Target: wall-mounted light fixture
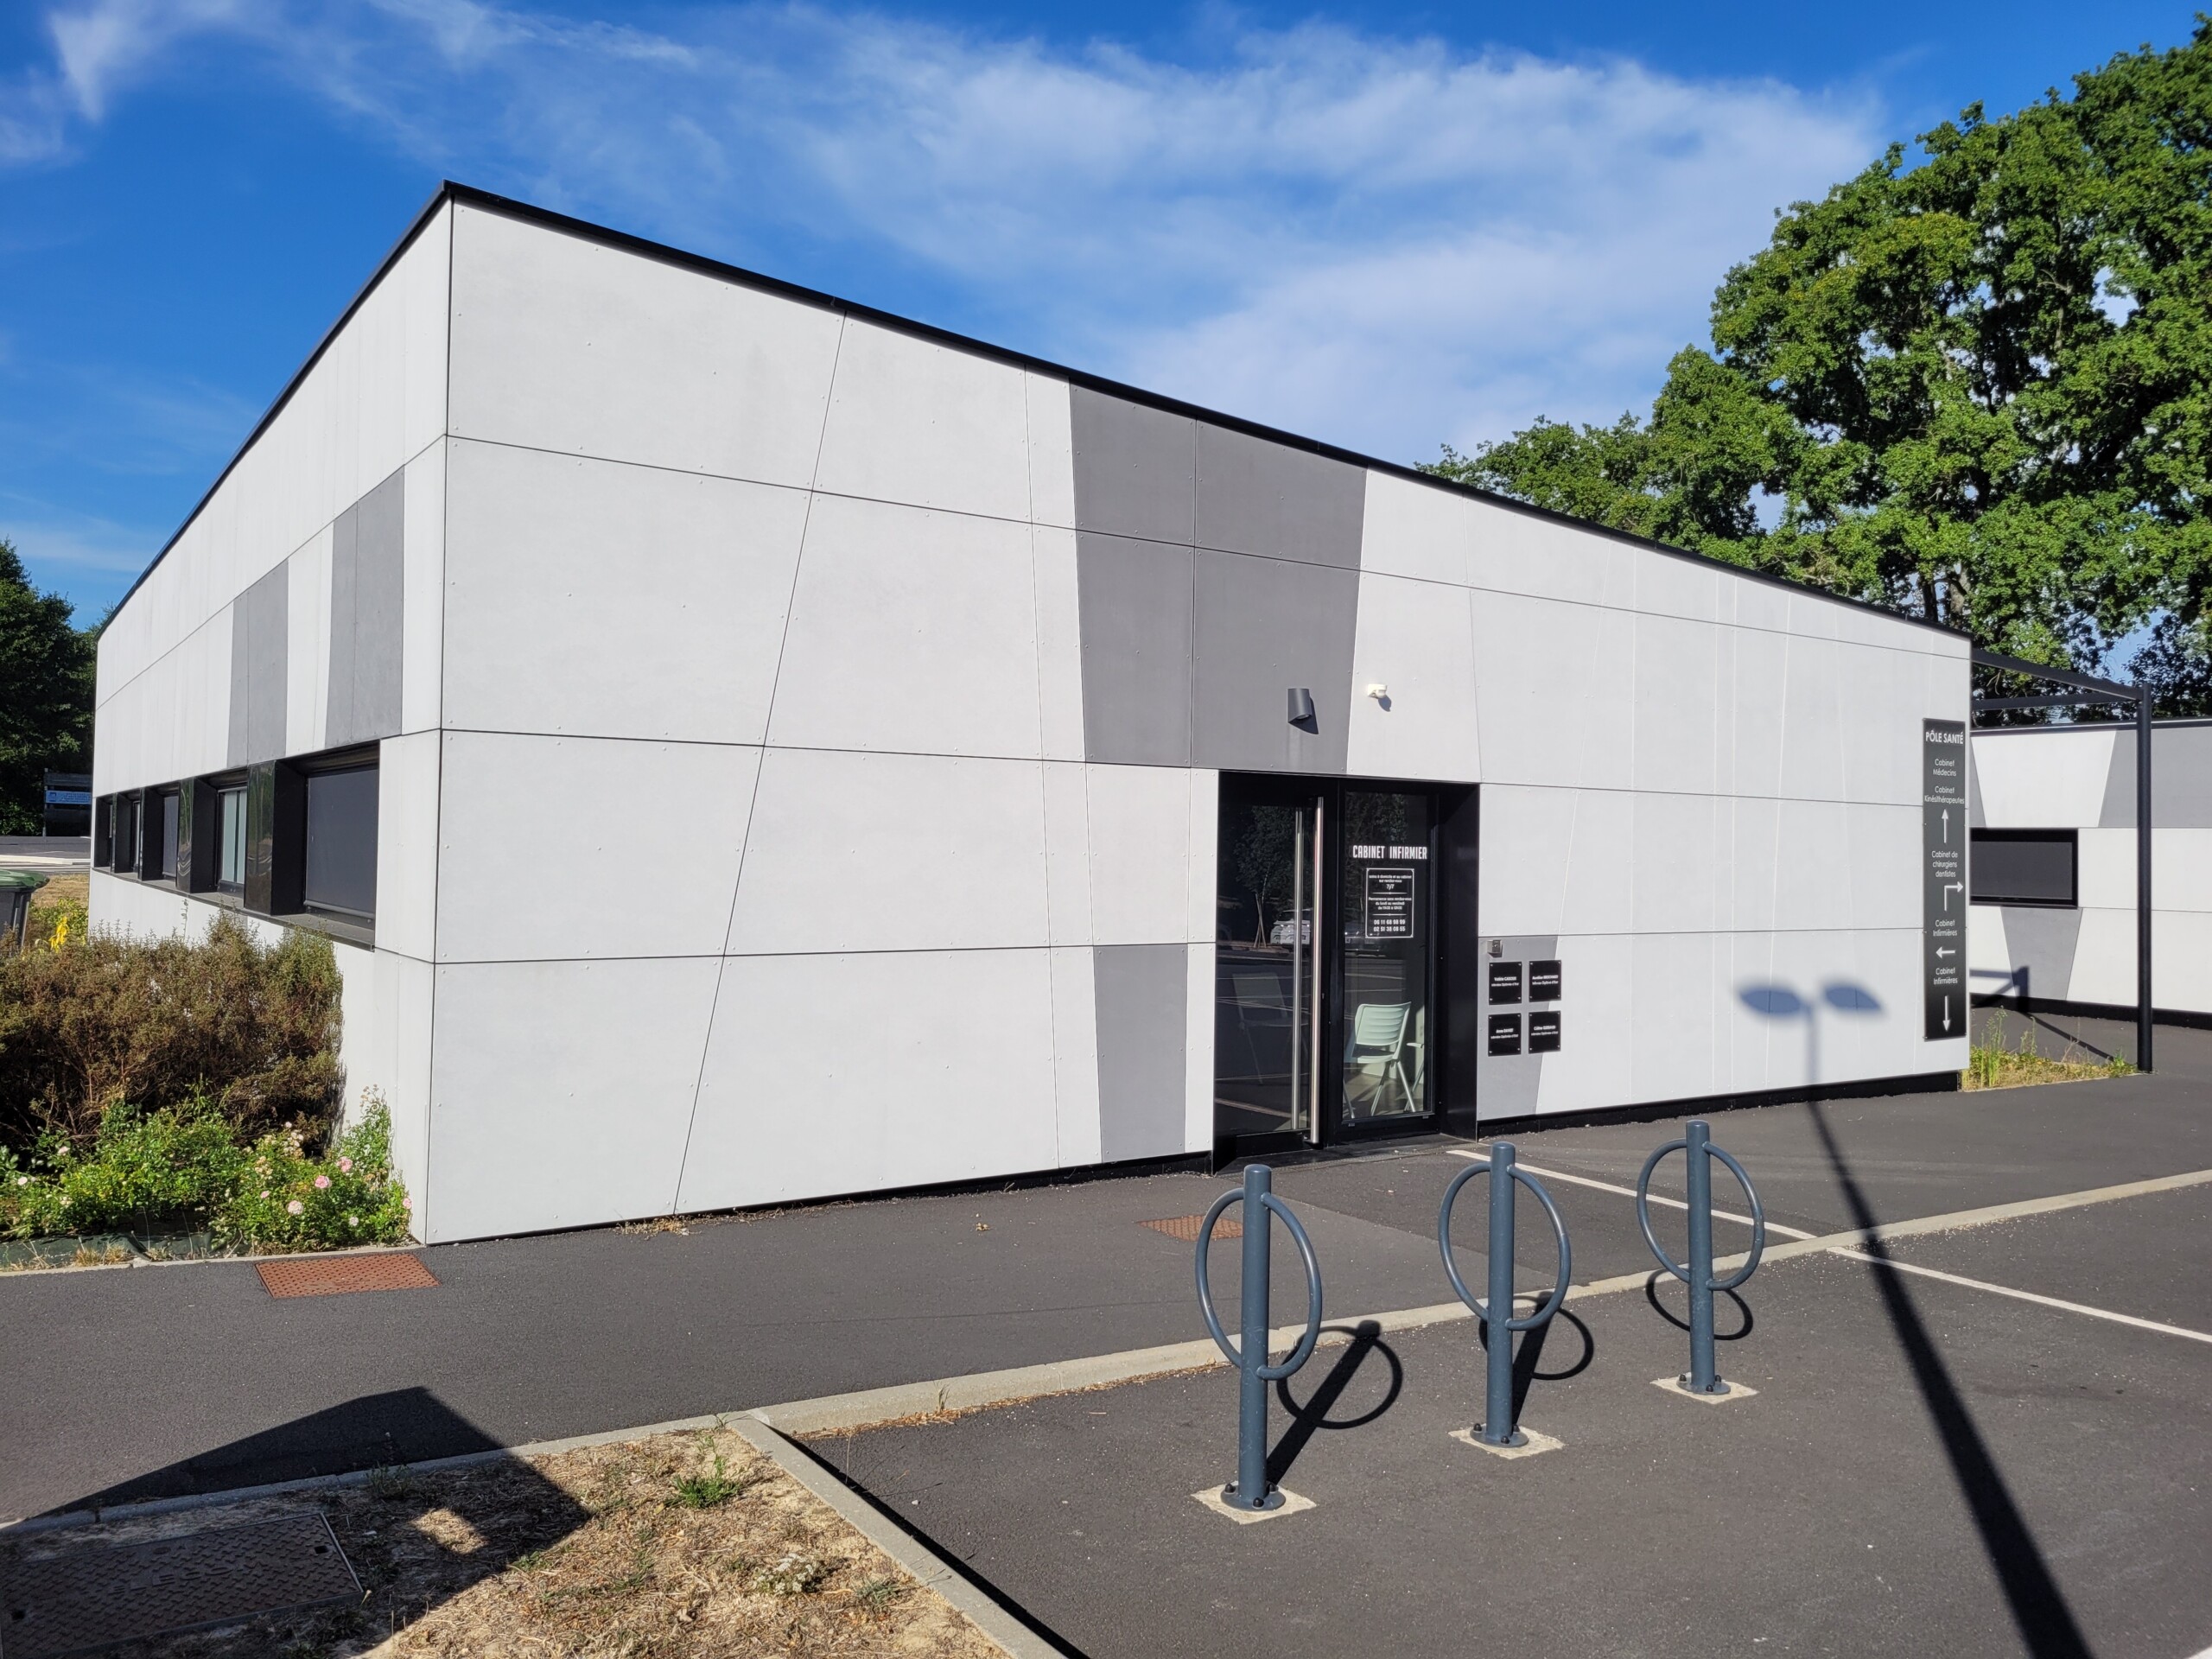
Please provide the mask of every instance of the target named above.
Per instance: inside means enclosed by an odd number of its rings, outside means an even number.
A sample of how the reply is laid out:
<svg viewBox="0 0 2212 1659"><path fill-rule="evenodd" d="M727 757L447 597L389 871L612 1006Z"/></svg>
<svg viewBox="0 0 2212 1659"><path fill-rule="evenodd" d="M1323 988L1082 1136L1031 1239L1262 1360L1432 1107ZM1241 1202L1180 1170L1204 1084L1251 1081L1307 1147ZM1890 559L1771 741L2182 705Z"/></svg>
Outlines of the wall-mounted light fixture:
<svg viewBox="0 0 2212 1659"><path fill-rule="evenodd" d="M1287 692L1288 723L1311 733L1318 732L1318 722L1314 702L1309 687L1292 687Z"/></svg>
<svg viewBox="0 0 2212 1659"><path fill-rule="evenodd" d="M1365 694L1369 698L1387 703L1389 697L1388 686L1382 683L1371 683L1365 689Z"/></svg>

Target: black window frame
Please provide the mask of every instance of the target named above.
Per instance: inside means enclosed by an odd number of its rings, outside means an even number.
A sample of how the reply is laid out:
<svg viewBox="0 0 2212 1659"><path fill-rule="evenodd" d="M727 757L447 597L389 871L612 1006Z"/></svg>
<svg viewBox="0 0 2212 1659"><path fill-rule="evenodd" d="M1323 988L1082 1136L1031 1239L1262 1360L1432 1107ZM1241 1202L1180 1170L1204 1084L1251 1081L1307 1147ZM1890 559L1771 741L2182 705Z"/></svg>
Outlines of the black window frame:
<svg viewBox="0 0 2212 1659"><path fill-rule="evenodd" d="M2079 909L2080 862L2079 830L2072 828L1974 828L1969 831L1968 898L1971 904L2005 907ZM1993 846L2063 846L2066 850L2068 881L2066 897L1991 892L1984 886L1986 855L1981 849Z"/></svg>
<svg viewBox="0 0 2212 1659"><path fill-rule="evenodd" d="M279 814L284 832L277 837L276 856L283 878L278 886L291 902L290 913L325 919L340 926L373 931L376 918L373 897L371 908L364 911L309 899L307 888L311 779L336 774L365 772L377 774L380 798L380 747L372 744L327 752L282 763L277 771L291 774L278 780L278 797L289 797L293 810ZM376 836L372 825L370 857L376 858Z"/></svg>

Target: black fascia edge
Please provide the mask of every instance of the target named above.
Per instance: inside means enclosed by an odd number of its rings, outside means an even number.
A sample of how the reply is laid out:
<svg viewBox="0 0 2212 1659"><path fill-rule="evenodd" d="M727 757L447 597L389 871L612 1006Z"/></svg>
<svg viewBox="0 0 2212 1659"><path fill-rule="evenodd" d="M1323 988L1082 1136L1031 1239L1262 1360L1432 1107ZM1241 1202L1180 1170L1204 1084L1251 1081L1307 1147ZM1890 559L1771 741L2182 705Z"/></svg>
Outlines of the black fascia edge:
<svg viewBox="0 0 2212 1659"><path fill-rule="evenodd" d="M2038 725L1973 728L1972 735L1976 739L2023 735L2045 735L2078 732L2097 732L2133 731L2136 724L2133 718L2076 721ZM2154 720L2152 723L2154 731L2190 728L2212 727L2212 716L2180 716Z"/></svg>
<svg viewBox="0 0 2212 1659"><path fill-rule="evenodd" d="M278 395L224 469L116 607L119 613L189 528L384 277L448 203L472 207L667 264L844 315L1165 412L1330 459L1461 494L1519 514L1801 594L1959 639L1968 636L1948 626L1521 501L1430 473L1139 388L700 255L447 179L440 186Z"/></svg>

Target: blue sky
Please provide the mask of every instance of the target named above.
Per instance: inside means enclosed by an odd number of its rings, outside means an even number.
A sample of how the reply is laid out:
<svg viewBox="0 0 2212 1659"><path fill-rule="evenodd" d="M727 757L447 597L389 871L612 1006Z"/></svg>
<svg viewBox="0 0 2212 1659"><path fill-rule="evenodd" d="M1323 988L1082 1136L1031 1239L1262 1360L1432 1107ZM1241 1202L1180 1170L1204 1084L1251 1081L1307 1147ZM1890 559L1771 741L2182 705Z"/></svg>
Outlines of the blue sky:
<svg viewBox="0 0 2212 1659"><path fill-rule="evenodd" d="M1772 215L1976 99L2008 111L2118 51L2186 38L2189 5L1648 4L1015 7L714 4L550 9L448 0L83 0L53 5L0 6L0 522L36 578L96 617L130 586L441 177L452 176L1210 405L1404 461L1505 434L1540 414L1594 421L1647 406L1673 351L1696 340L1719 275L1764 240Z"/></svg>

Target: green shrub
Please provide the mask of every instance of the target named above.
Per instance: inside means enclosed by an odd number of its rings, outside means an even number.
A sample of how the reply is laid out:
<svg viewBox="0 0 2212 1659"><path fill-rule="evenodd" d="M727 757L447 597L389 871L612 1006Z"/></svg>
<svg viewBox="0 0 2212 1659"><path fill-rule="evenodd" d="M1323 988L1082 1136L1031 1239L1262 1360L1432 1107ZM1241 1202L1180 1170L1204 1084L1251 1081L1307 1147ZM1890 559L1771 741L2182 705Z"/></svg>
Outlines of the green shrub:
<svg viewBox="0 0 2212 1659"><path fill-rule="evenodd" d="M263 1136L242 1163L240 1181L231 1201L213 1217L213 1230L219 1243L263 1249L311 1249L402 1241L407 1235L412 1201L391 1171L389 1112L382 1102L372 1096L360 1119L340 1134L325 1156L308 1156L296 1129Z"/></svg>
<svg viewBox="0 0 2212 1659"><path fill-rule="evenodd" d="M0 1148L0 1236L20 1238L110 1231L209 1230L223 1246L296 1251L403 1240L407 1235L412 1202L390 1170L390 1113L372 1095L359 1121L341 1133L324 1156L310 1156L297 1128L271 1132L246 1147L213 1103L200 1100L143 1114L128 1105L109 1110L88 1149L52 1135L29 1162Z"/></svg>
<svg viewBox="0 0 2212 1659"><path fill-rule="evenodd" d="M60 950L48 939L0 957L0 1143L23 1155L58 1135L80 1152L92 1147L111 1109L128 1101L151 1116L205 1099L247 1138L296 1123L312 1146L334 1116L341 1080L337 1058L340 978L327 941L290 929L280 943L265 947L226 915L201 944L72 932Z"/></svg>

